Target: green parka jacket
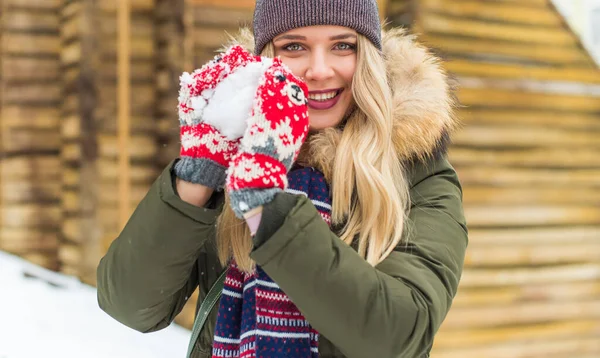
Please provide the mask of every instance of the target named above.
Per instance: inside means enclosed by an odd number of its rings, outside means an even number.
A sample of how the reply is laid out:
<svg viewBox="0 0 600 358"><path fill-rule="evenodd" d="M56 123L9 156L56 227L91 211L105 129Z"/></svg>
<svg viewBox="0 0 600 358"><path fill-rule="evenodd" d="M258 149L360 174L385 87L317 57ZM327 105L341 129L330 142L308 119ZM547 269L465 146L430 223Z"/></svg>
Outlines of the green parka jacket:
<svg viewBox="0 0 600 358"><path fill-rule="evenodd" d="M410 188L411 207L407 221L407 240L376 267L370 265L332 232L306 197L282 193L264 207L263 220L255 239L256 246L251 256L294 302L320 335L319 351L322 358L358 357L363 358L407 357L416 358L428 356L435 334L446 316L457 290L467 244L467 231L462 206L462 192L456 173L443 154L445 139L455 124L450 113L451 102L443 71L428 54L399 30L384 35L384 46L391 78L402 83L393 88L398 124L394 138L400 157L406 161L408 184ZM169 325L198 285L200 303L223 269L217 258L215 245L216 221L223 205L223 194L216 192L207 208L196 207L180 200L174 188L173 162L165 169L136 209L126 226L110 247L97 270L99 306L118 321L141 332L153 332ZM195 345L193 357L210 357L217 310L216 306ZM410 66L393 67L402 60ZM421 108L421 114L415 115L415 108ZM420 139L405 139L420 134Z"/></svg>

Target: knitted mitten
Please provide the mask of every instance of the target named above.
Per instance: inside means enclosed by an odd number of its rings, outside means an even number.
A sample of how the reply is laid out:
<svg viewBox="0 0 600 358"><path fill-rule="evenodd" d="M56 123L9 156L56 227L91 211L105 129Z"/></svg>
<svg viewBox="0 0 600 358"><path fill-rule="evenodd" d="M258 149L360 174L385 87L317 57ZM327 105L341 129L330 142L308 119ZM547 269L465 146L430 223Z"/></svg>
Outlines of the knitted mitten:
<svg viewBox="0 0 600 358"><path fill-rule="evenodd" d="M255 91L248 79L254 77L256 83L262 71L261 58L250 54L240 46L234 46L191 74L185 72L180 79L179 105L178 109L179 113L181 144L180 159L175 166L175 173L179 178L194 183L199 183L217 190L224 187L226 176L226 170L232 157L237 151L239 140L246 127L246 119L251 109L254 92L249 96L247 109L242 105L231 107L233 93L239 97L249 90L236 93L240 89L239 83L250 84L245 86ZM245 102L237 97L238 102Z"/></svg>
<svg viewBox="0 0 600 358"><path fill-rule="evenodd" d="M230 201L233 211L240 218L253 209L271 201L277 192L283 191L287 186L287 173L298 156L299 151L307 136L309 124L306 96L308 92L306 85L299 79L278 59L274 59L272 64L260 79L253 108L238 152L232 160L227 177L227 189L230 195Z"/></svg>

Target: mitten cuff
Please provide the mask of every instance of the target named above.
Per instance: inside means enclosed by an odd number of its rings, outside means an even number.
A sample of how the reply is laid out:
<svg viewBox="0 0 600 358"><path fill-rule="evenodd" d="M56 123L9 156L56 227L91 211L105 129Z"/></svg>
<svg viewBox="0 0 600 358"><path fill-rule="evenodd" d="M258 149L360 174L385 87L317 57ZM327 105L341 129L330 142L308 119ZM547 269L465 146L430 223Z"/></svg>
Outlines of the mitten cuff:
<svg viewBox="0 0 600 358"><path fill-rule="evenodd" d="M222 190L225 185L226 177L226 168L209 159L201 158L182 157L174 166L174 172L176 176L185 181L206 186L216 190Z"/></svg>
<svg viewBox="0 0 600 358"><path fill-rule="evenodd" d="M230 203L234 212L238 218L243 219L243 214L255 208L266 204L272 201L277 193L282 192L281 188L270 188L268 189L249 189L230 192Z"/></svg>

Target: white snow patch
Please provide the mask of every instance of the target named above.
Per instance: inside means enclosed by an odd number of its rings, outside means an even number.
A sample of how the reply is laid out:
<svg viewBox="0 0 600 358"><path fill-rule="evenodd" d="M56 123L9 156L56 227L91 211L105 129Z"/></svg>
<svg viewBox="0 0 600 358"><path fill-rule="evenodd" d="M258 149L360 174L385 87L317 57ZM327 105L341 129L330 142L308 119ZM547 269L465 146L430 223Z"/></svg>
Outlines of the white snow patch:
<svg viewBox="0 0 600 358"><path fill-rule="evenodd" d="M74 277L67 276L50 271L4 252L0 251L0 286L2 293L0 297L0 358L35 358L39 357L56 358L152 358L185 357L190 336L190 331L174 324L158 333L142 334L123 325L111 318L98 307L95 288L84 284Z"/></svg>
<svg viewBox="0 0 600 358"><path fill-rule="evenodd" d="M259 80L273 61L267 58L263 58L261 62L254 62L249 64L242 68L238 69L218 84L208 104L204 109L204 113L203 118L205 122L212 125L216 128L225 136L231 140L237 139L242 137L247 127L247 121L250 115L254 100L259 84Z"/></svg>

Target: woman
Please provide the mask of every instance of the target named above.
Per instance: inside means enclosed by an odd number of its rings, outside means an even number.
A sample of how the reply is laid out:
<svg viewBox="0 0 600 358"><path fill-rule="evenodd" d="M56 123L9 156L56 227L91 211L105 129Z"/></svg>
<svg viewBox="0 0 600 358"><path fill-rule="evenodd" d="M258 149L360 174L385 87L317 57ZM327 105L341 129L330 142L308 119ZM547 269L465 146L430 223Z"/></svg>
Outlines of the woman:
<svg viewBox="0 0 600 358"><path fill-rule="evenodd" d="M183 76L179 110L182 127L182 158L171 163L158 178L98 267L98 297L101 308L120 322L144 333L168 327L195 289L200 286L199 302L227 266L227 278L219 308L214 309L194 348L193 357L249 356L272 357L428 357L434 336L450 308L460 278L467 242L467 230L462 208L462 192L456 173L445 158L446 142L455 126L448 80L436 60L401 30L381 31L376 0L304 0L300 2L265 0L256 2L253 39L245 30L237 41L259 58L235 48L191 76ZM285 106L265 105L266 101L256 100L242 138L224 135L227 126L195 122L188 115L211 104L197 104L202 95L185 90L202 87L216 93L224 82L207 83L218 66L241 68L261 67L257 98L266 94L290 96L290 116ZM291 150L285 158L257 139L257 119L269 121L295 117L288 134ZM283 171L282 177L261 180L264 184L249 185L241 178L258 151L267 155L265 161ZM219 152L188 150L217 132ZM279 314L295 317L293 327L271 319ZM283 308L263 299L267 296L285 303ZM283 65L265 58L279 56ZM218 107L216 113L226 112L228 108ZM305 113L309 123L301 124Z"/></svg>

